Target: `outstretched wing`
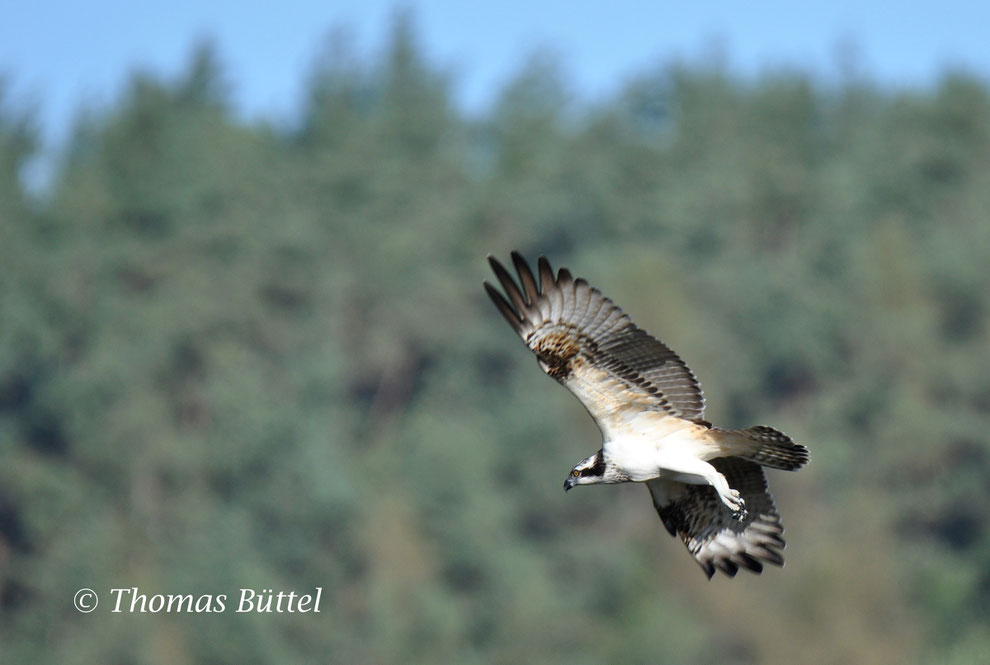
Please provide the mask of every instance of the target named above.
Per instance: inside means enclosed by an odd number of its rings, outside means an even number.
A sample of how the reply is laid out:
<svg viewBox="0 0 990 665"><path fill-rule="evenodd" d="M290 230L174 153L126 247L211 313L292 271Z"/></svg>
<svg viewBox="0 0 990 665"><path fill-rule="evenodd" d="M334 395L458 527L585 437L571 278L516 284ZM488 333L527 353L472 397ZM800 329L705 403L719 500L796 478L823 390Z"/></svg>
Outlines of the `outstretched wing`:
<svg viewBox="0 0 990 665"><path fill-rule="evenodd" d="M712 577L717 568L732 578L741 567L757 573L763 572L763 561L782 566L784 560L780 551L785 547L782 525L760 464L733 457L713 459L709 461L743 497L748 513L743 521L734 519L730 510L723 504L714 488L708 485L692 485L661 479L647 481L655 506L664 525L671 535L679 535L708 577Z"/></svg>
<svg viewBox="0 0 990 665"><path fill-rule="evenodd" d="M514 251L512 257L519 281L518 285L498 261L489 255L488 260L508 299L486 281L484 285L490 297L508 322L535 354L544 370L575 393L599 424L615 412L631 408L656 411L693 421L702 421L705 401L698 382L688 367L670 348L635 325L621 309L582 279L574 279L565 267L555 277L547 259L542 256L538 262L539 286L524 258Z"/></svg>

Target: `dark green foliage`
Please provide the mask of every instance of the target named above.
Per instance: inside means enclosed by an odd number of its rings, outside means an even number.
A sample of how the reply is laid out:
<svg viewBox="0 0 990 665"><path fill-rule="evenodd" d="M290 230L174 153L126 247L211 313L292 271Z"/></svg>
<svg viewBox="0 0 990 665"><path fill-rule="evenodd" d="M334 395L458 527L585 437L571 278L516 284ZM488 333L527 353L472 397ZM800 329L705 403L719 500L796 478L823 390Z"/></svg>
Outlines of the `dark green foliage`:
<svg viewBox="0 0 990 665"><path fill-rule="evenodd" d="M362 62L335 36L311 72L308 94L293 128L247 124L232 111L219 58L208 46L196 49L186 73L173 82L138 74L116 107L81 119L50 194L32 204L18 177L35 144L27 117L0 95L0 652L3 662L686 663L974 662L990 649L990 526L982 501L990 481L990 324L990 93L984 81L949 73L932 90L888 91L854 79L827 90L802 73L781 72L742 82L718 64L662 68L646 73L594 108L576 105L558 65L537 56L508 84L489 115L468 120L455 109L447 77L424 60L409 21L402 18L382 58ZM681 354L707 387L710 420L724 426L774 425L812 449L812 463L798 475L769 474L788 532L787 569L708 583L677 541L667 538L643 488L628 486L563 493L559 483L574 463L598 448L598 433L577 402L542 374L481 291L489 251L503 258L514 248L564 264L599 287ZM239 588L325 589L321 614L113 614L110 587L135 587L151 593L237 594ZM102 605L90 616L71 609L76 588L98 589Z"/></svg>

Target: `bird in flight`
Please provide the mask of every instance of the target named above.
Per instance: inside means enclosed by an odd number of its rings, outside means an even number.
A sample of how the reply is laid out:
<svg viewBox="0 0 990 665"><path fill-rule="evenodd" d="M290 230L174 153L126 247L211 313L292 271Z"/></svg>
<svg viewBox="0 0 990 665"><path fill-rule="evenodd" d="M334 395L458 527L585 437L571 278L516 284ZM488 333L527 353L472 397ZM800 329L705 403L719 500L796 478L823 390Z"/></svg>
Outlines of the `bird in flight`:
<svg viewBox="0 0 990 665"><path fill-rule="evenodd" d="M487 258L505 295L486 281L484 287L503 317L535 354L541 369L576 395L603 432L602 449L578 463L564 482L565 491L582 484L645 482L664 526L672 536L678 534L710 580L717 569L732 578L741 567L760 574L764 562L783 566L783 527L761 467L795 471L809 461L808 449L778 430L764 426L722 430L704 419L704 398L695 375L669 347L635 325L611 300L563 267L555 276L547 258L541 257L537 263L538 280L519 252L511 252L518 283L493 256Z"/></svg>

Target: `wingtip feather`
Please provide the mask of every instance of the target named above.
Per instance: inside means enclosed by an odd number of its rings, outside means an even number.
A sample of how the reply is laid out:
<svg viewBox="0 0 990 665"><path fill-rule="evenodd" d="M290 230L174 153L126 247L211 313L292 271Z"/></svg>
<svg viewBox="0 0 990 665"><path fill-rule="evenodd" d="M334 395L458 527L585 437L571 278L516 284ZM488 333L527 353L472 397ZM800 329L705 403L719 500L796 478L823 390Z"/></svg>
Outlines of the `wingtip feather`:
<svg viewBox="0 0 990 665"><path fill-rule="evenodd" d="M534 303L540 294L536 281L530 268L524 257L518 251L514 250L511 253L511 257L518 276L529 302Z"/></svg>
<svg viewBox="0 0 990 665"><path fill-rule="evenodd" d="M516 332L521 334L522 328L522 319L500 293L488 282L484 280L483 284L487 293L496 306L510 325Z"/></svg>
<svg viewBox="0 0 990 665"><path fill-rule="evenodd" d="M521 320L526 318L527 310L532 301L527 301L519 287L501 263L490 257L489 261L492 269Z"/></svg>
<svg viewBox="0 0 990 665"><path fill-rule="evenodd" d="M540 278L541 293L547 293L550 288L555 282L552 269L548 259L544 256L540 256L538 259L538 271Z"/></svg>

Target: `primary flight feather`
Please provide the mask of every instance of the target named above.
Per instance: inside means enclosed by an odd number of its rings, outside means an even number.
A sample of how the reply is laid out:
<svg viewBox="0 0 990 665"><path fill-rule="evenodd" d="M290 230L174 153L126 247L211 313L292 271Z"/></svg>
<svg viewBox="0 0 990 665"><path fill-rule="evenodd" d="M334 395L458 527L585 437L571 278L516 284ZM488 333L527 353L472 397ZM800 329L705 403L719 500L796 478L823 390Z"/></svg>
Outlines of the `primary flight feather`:
<svg viewBox="0 0 990 665"><path fill-rule="evenodd" d="M664 526L673 535L679 535L709 579L717 569L733 577L740 567L760 573L764 562L782 565L783 528L761 467L796 470L809 461L808 449L766 425L737 430L719 429L704 420L704 398L698 382L689 368L670 348L641 329L609 299L564 268L555 275L545 256L537 261L538 280L521 254L511 253L518 283L494 257L487 257L504 294L485 281L484 287L499 311L537 357L540 367L577 396L603 432L603 448L574 467L564 484L566 490L582 484L645 482Z"/></svg>

